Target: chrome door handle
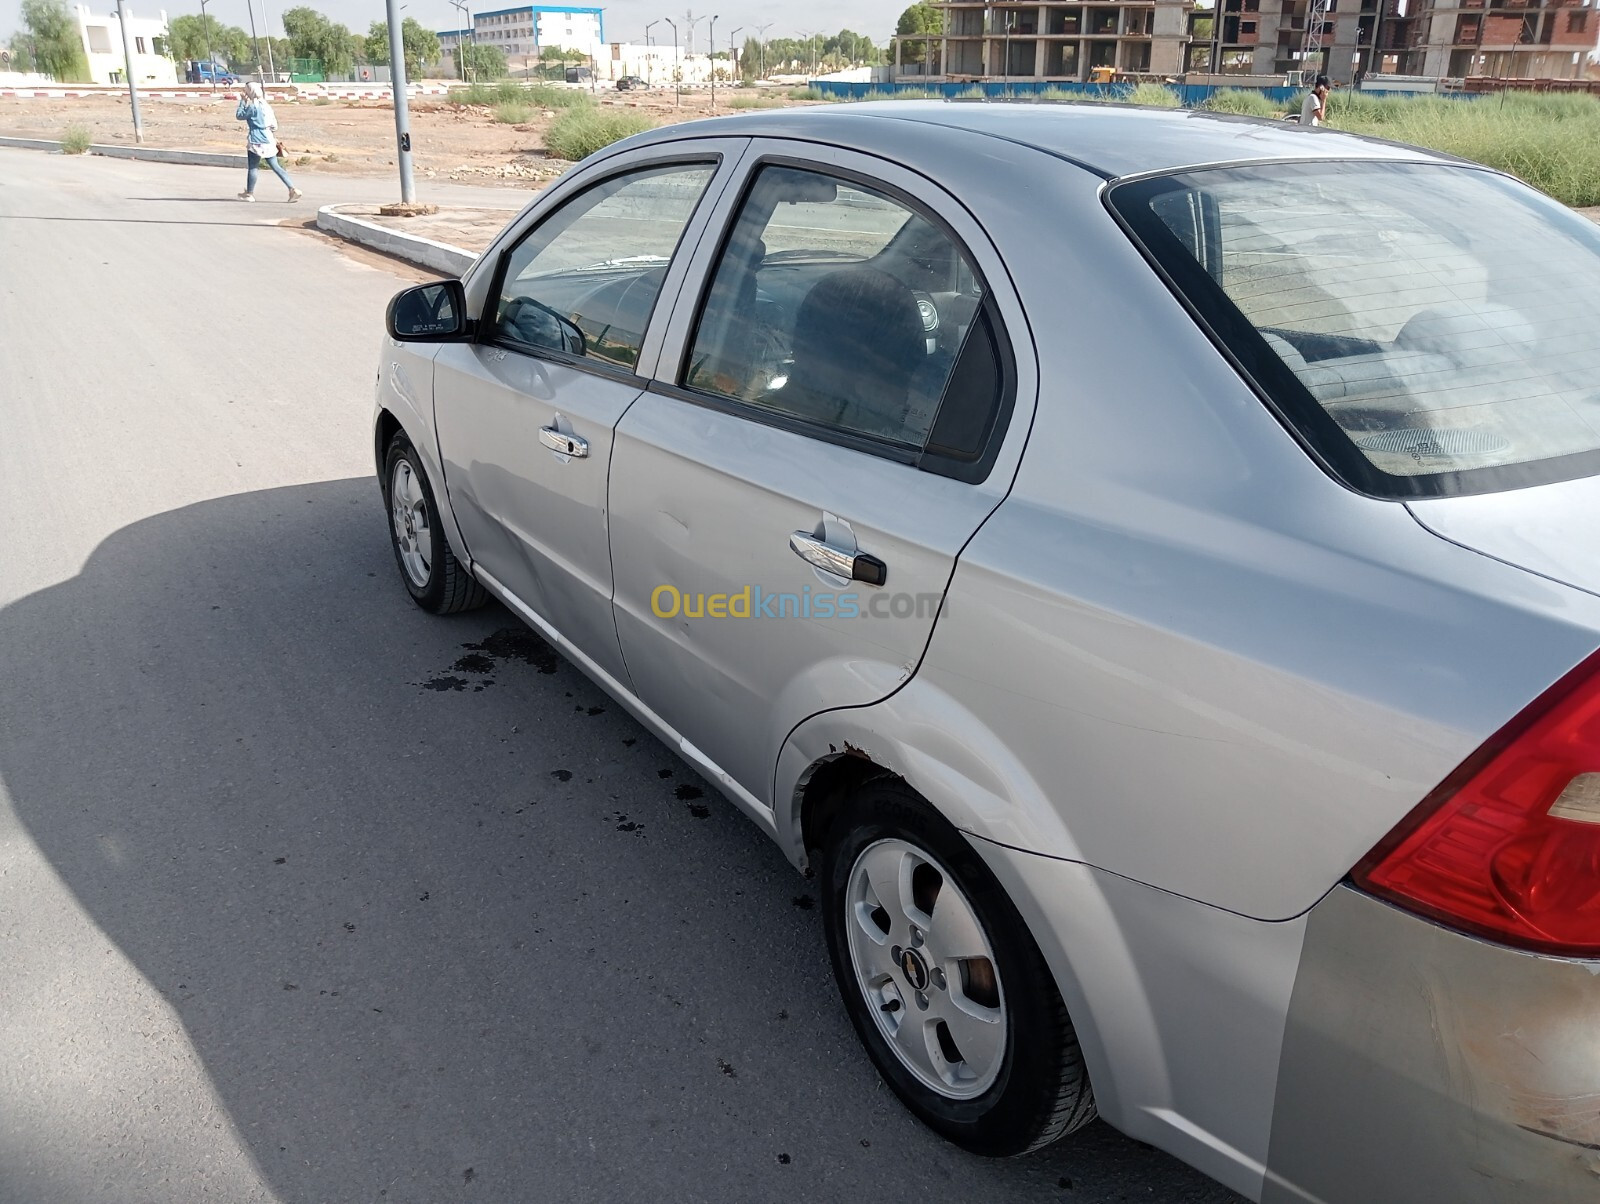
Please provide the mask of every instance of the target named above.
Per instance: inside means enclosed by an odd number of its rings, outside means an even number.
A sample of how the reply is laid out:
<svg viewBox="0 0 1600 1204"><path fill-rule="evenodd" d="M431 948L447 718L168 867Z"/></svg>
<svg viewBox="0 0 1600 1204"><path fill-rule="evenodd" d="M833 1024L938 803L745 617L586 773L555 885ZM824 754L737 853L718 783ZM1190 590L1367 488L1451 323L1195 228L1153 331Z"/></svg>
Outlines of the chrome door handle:
<svg viewBox="0 0 1600 1204"><path fill-rule="evenodd" d="M553 427L545 427L540 430L540 440L543 445L553 451L576 458L587 457L589 449L588 441L578 436L566 434Z"/></svg>
<svg viewBox="0 0 1600 1204"><path fill-rule="evenodd" d="M792 550L808 563L821 570L838 576L881 587L886 582L887 568L882 560L871 555L849 551L833 546L804 530L791 533L789 544Z"/></svg>

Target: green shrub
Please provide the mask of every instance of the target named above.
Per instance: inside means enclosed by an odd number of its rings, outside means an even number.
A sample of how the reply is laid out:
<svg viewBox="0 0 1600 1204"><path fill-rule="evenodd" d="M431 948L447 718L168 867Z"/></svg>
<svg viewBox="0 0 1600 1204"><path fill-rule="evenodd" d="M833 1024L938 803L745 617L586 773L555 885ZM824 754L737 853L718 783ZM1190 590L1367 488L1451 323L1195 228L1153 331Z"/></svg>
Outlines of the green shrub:
<svg viewBox="0 0 1600 1204"><path fill-rule="evenodd" d="M1136 85L1122 97L1124 103L1149 107L1172 108L1180 107L1180 101L1176 92L1165 86L1149 82Z"/></svg>
<svg viewBox="0 0 1600 1204"><path fill-rule="evenodd" d="M504 79L494 82L481 82L451 90L450 99L459 104L491 106L508 105L520 105L546 109L562 109L588 106L593 103L588 93L581 89L561 87L548 84L526 84L512 79Z"/></svg>
<svg viewBox="0 0 1600 1204"><path fill-rule="evenodd" d="M1281 117L1286 110L1285 106L1271 99L1258 90L1248 89L1224 89L1215 93L1200 106L1207 111L1239 115L1269 118Z"/></svg>
<svg viewBox="0 0 1600 1204"><path fill-rule="evenodd" d="M943 93L921 88L907 88L905 89L894 89L886 91L878 89L870 90L861 98L865 101L907 101L943 99Z"/></svg>
<svg viewBox="0 0 1600 1204"><path fill-rule="evenodd" d="M92 140L89 129L81 124L74 124L67 127L61 138L61 149L64 154L78 155L86 153L91 146Z"/></svg>
<svg viewBox="0 0 1600 1204"><path fill-rule="evenodd" d="M1048 102L1108 103L1116 98L1101 91L1084 91L1055 87L1050 87L1035 93L1036 99Z"/></svg>
<svg viewBox="0 0 1600 1204"><path fill-rule="evenodd" d="M522 102L506 101L496 105L494 111L494 120L499 123L516 125L525 123L529 121L534 111L528 104Z"/></svg>
<svg viewBox="0 0 1600 1204"><path fill-rule="evenodd" d="M736 110L766 109L780 106L782 102L777 99L762 96L734 95L727 102L727 107Z"/></svg>
<svg viewBox="0 0 1600 1204"><path fill-rule="evenodd" d="M802 88L792 88L787 94L789 99L795 101L819 101L827 99L820 89L810 86Z"/></svg>
<svg viewBox="0 0 1600 1204"><path fill-rule="evenodd" d="M614 142L653 127L654 122L642 115L628 110L605 109L589 106L571 108L556 119L545 136L545 145L555 156L577 162Z"/></svg>

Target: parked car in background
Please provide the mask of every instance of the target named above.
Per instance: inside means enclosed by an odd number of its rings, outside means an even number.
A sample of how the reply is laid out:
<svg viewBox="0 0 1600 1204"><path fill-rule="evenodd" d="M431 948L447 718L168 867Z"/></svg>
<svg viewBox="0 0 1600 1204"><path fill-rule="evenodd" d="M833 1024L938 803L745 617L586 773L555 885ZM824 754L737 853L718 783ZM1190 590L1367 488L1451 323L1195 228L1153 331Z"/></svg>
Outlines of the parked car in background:
<svg viewBox="0 0 1600 1204"><path fill-rule="evenodd" d="M643 78L636 75L625 75L616 81L616 90L630 90L647 88L648 84Z"/></svg>
<svg viewBox="0 0 1600 1204"><path fill-rule="evenodd" d="M223 85L237 84L238 78L231 70L221 63L193 60L186 62L185 75L186 83L201 84L211 83Z"/></svg>
<svg viewBox="0 0 1600 1204"><path fill-rule="evenodd" d="M828 947L844 1005L876 1069L918 1118L984 1155L1020 1155L1101 1117L1259 1201L1565 1201L1592 1197L1600 1142L1600 506L1600 229L1506 175L1420 150L1272 122L1108 106L904 103L765 112L660 128L596 154L538 195L459 281L429 282L393 299L380 366L373 446L402 584L422 608L443 614L499 599L611 694L817 877Z"/></svg>
<svg viewBox="0 0 1600 1204"><path fill-rule="evenodd" d="M582 67L566 67L565 72L565 83L587 83L594 79L594 75L591 68L584 66Z"/></svg>

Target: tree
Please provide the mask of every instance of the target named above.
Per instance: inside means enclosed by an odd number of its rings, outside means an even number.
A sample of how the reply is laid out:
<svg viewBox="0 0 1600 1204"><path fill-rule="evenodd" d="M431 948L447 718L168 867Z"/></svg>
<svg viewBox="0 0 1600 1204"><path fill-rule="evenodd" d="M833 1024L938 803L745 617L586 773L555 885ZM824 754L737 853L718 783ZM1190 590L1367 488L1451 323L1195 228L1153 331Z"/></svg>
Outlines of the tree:
<svg viewBox="0 0 1600 1204"><path fill-rule="evenodd" d="M209 50L212 55L231 66L244 63L252 57L249 35L241 28L222 25L212 16L182 15L169 20L169 45L173 56L180 61L195 60L204 61L208 52L208 26L209 30Z"/></svg>
<svg viewBox="0 0 1600 1204"><path fill-rule="evenodd" d="M457 53L465 67L469 78L477 80L495 80L508 76L508 62L500 46L486 44L466 43L457 48Z"/></svg>
<svg viewBox="0 0 1600 1204"><path fill-rule="evenodd" d="M8 50L9 57L8 70L25 73L33 72L35 67L31 49L28 43L28 35L19 32L12 37Z"/></svg>
<svg viewBox="0 0 1600 1204"><path fill-rule="evenodd" d="M748 86L754 83L758 74L763 56L761 43L754 37L747 37L739 56L739 67L743 83Z"/></svg>
<svg viewBox="0 0 1600 1204"><path fill-rule="evenodd" d="M21 11L22 21L30 36L30 44L37 70L53 76L59 82L86 82L90 79L87 61L78 26L62 0L22 0Z"/></svg>
<svg viewBox="0 0 1600 1204"><path fill-rule="evenodd" d="M438 60L440 49L438 39L433 33L425 29L415 18L407 17L403 20L401 31L407 77L420 77L423 64ZM386 66L390 61L388 24L383 21L373 21L365 40L365 52L369 62Z"/></svg>
<svg viewBox="0 0 1600 1204"><path fill-rule="evenodd" d="M354 36L346 26L332 21L323 14L305 5L286 9L282 14L281 19L290 44L292 57L318 60L326 74L347 74L353 65L356 48Z"/></svg>
<svg viewBox="0 0 1600 1204"><path fill-rule="evenodd" d="M929 3L916 3L903 11L897 23L896 32L902 44L902 60L911 63L921 63L928 57L930 41L926 35L943 34L945 26L944 12Z"/></svg>

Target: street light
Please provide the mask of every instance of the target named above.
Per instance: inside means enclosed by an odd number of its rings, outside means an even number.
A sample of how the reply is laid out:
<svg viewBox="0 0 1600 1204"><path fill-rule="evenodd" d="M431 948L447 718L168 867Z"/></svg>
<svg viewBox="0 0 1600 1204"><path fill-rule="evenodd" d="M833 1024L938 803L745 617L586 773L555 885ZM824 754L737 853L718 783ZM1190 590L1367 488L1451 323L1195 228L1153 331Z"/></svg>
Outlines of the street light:
<svg viewBox="0 0 1600 1204"><path fill-rule="evenodd" d="M736 64L734 53L735 47L735 39L737 34L742 31L744 27L737 27L729 33L730 42L729 63L730 86ZM742 70L740 73L742 79Z"/></svg>
<svg viewBox="0 0 1600 1204"><path fill-rule="evenodd" d="M128 29L128 19L124 14L122 0L117 0L117 14L122 37L132 118L136 143L142 143L142 122L136 83L130 35Z"/></svg>
<svg viewBox="0 0 1600 1204"><path fill-rule="evenodd" d="M256 71L258 82L264 82L261 69L262 60L260 40L256 30L253 7L250 0L246 0L247 12L251 29L251 34L257 66Z"/></svg>
<svg viewBox="0 0 1600 1204"><path fill-rule="evenodd" d="M660 23L660 18L645 25L644 32L646 52L645 59L647 84L653 85L653 55L649 52L652 45L651 30L655 24Z"/></svg>
<svg viewBox="0 0 1600 1204"><path fill-rule="evenodd" d="M214 94L216 88L215 69L215 63L212 48L209 19L206 13L206 5L212 0L199 0L202 18L202 25L204 30L207 62L207 73L210 77L211 89Z"/></svg>
<svg viewBox="0 0 1600 1204"><path fill-rule="evenodd" d="M673 29L673 45L674 53L673 60L674 108L678 107L681 100L681 69L678 56L678 32L676 24L669 18L661 18Z"/></svg>
<svg viewBox="0 0 1600 1204"><path fill-rule="evenodd" d="M714 35L715 21L718 15L712 14L708 28L708 67L710 83L710 107L714 112L715 106L715 79L716 69L714 59L716 45Z"/></svg>
<svg viewBox="0 0 1600 1204"><path fill-rule="evenodd" d="M470 6L465 0L450 0L451 6L462 12L467 25L466 32L469 44L474 41L474 34ZM458 33L457 44L460 71L463 82L467 82L467 63L468 53Z"/></svg>
<svg viewBox="0 0 1600 1204"><path fill-rule="evenodd" d="M765 68L765 33L774 23L770 22L755 27L759 41L759 52L760 76L764 79L766 75Z"/></svg>

